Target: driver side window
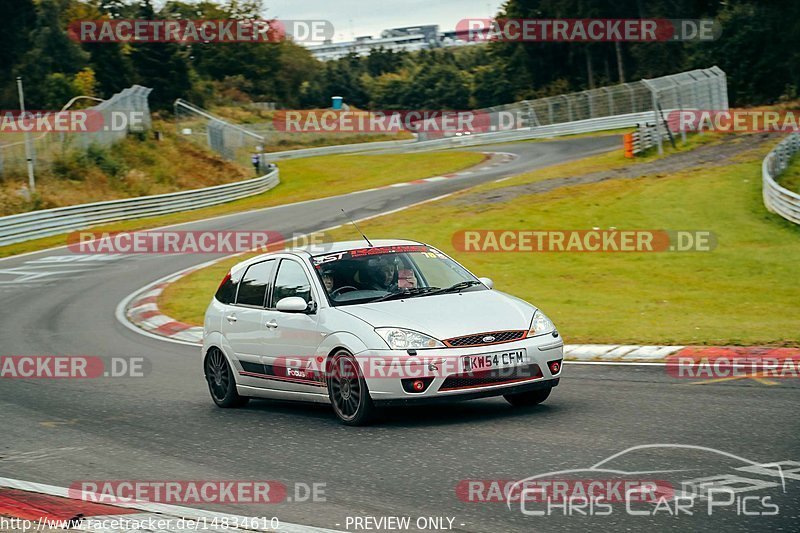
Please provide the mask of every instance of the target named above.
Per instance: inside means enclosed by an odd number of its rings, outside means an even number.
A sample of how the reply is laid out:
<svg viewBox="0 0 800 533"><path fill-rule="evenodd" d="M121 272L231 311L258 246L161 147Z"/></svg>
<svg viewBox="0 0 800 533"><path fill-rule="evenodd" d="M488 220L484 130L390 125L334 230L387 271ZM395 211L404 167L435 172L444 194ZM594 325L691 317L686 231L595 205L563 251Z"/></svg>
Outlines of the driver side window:
<svg viewBox="0 0 800 533"><path fill-rule="evenodd" d="M312 302L311 291L311 286L305 271L301 265L295 261L291 260L283 259L280 263L271 298L270 308L275 308L277 302L286 297L299 297L304 299L308 303Z"/></svg>

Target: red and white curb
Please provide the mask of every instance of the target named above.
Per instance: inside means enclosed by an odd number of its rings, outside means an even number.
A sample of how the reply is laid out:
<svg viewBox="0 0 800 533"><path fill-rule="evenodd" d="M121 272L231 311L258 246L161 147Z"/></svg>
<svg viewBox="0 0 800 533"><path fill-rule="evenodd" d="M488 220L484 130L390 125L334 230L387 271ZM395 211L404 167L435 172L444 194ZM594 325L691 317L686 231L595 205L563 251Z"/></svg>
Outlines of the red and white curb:
<svg viewBox="0 0 800 533"><path fill-rule="evenodd" d="M758 356L771 353L800 357L800 348L780 348L761 346L711 346L689 345L625 345L603 344L567 344L564 348L564 361L576 364L657 365L665 365L668 358L673 361L680 357L699 358L722 355L745 356ZM227 258L214 260L189 268L156 281L131 294L118 305L116 314L119 321L129 328L142 334L161 340L194 346L202 345L203 327L180 322L160 312L157 303L158 298L166 286L178 280L184 276Z"/></svg>
<svg viewBox="0 0 800 533"><path fill-rule="evenodd" d="M579 344L577 345L565 345L564 352L565 360L586 361L660 361L671 355L678 353L686 347L682 346L635 345Z"/></svg>
<svg viewBox="0 0 800 533"><path fill-rule="evenodd" d="M181 271L158 280L136 291L127 297L117 306L116 317L123 325L136 332L161 340L194 346L202 344L203 327L183 323L161 313L157 305L158 298L166 286L195 271L232 257L228 255ZM658 365L664 365L668 356L700 357L704 354L714 354L722 350L736 354L747 353L758 354L774 349L769 347L731 347L664 345L569 344L564 347L565 361L577 364ZM357 193L396 187L402 187L427 182L444 180L473 174L473 169L459 172L364 190ZM487 155L488 159L471 168L485 168L505 164L516 158L516 154L505 152L481 152ZM358 219L357 222L384 216L422 204L439 200L453 194L448 194L426 200L390 211ZM336 225L315 232L331 231L342 225Z"/></svg>
<svg viewBox="0 0 800 533"><path fill-rule="evenodd" d="M183 270L160 279L130 294L118 304L115 314L118 321L123 325L136 332L156 339L194 346L198 346L202 343L203 327L184 323L163 314L158 307L157 302L158 298L166 287L184 276L228 258L222 257Z"/></svg>
<svg viewBox="0 0 800 533"><path fill-rule="evenodd" d="M129 303L125 311L125 317L139 328L154 335L174 340L197 344L201 343L202 339L203 328L177 321L160 312L157 303L158 298L167 286L195 269L194 268L179 275L173 275L168 278L153 285L146 287L144 291L140 291L136 297Z"/></svg>
<svg viewBox="0 0 800 533"><path fill-rule="evenodd" d="M733 355L760 355L774 351L790 351L800 356L800 350L758 346L711 346L689 345L625 345L603 344L567 344L564 348L565 361L577 364L660 365L664 365L667 358L688 357L694 358L726 354ZM166 286L193 272L227 258L220 258L184 270L156 281L136 291L121 302L117 308L117 317L120 322L134 331L161 340L194 346L202 345L203 327L180 322L160 312L157 303L158 298Z"/></svg>
<svg viewBox="0 0 800 533"><path fill-rule="evenodd" d="M141 501L110 504L93 503L102 500L102 495L81 492L79 498L68 488L8 478L0 478L0 523L10 520L4 517L30 521L27 530L66 529L66 521L70 530L100 533L191 531L231 531L236 524L247 524L238 531L301 533L337 533L337 530L328 529L283 522L264 524L264 519L160 503ZM12 529L23 531L19 525Z"/></svg>
<svg viewBox="0 0 800 533"><path fill-rule="evenodd" d="M740 355L757 355L776 349L768 347L736 347L665 345L647 345L567 344L564 348L565 361L580 364L602 364L606 363L642 365L646 364L663 365L665 360L684 356L693 358L717 355L724 353ZM157 298L167 285L192 272L208 265L207 263L183 271L145 287L127 299L128 303L124 308L124 317L143 333L163 340L196 346L202 343L203 328L180 322L159 312Z"/></svg>
<svg viewBox="0 0 800 533"><path fill-rule="evenodd" d="M117 315L121 322L149 335L164 340L199 346L202 342L203 328L178 321L160 312L157 303L158 298L168 285L191 273L222 260L215 260L191 267L156 281L135 292L122 301L117 310ZM610 345L598 344L581 344L577 345L564 345L565 361L592 361L649 362L662 361L669 355L679 354L687 346Z"/></svg>

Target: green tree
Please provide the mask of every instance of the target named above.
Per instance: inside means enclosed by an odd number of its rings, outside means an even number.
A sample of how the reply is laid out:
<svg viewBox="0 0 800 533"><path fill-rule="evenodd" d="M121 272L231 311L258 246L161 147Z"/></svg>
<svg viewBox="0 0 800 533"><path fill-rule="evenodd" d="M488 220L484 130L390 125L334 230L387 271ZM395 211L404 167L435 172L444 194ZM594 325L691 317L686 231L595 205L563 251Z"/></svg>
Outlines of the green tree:
<svg viewBox="0 0 800 533"><path fill-rule="evenodd" d="M76 94L69 94L68 85L74 89L71 83L72 77L86 66L88 57L77 42L69 38L66 31L67 22L63 17L69 5L69 0L42 0L37 4L35 26L29 37L30 46L15 69L15 75L23 77L26 91L26 102L29 108L43 108L48 105L60 107L66 100L59 103L52 99L57 95L66 97L67 100ZM64 77L53 77L60 73Z"/></svg>
<svg viewBox="0 0 800 533"><path fill-rule="evenodd" d="M3 30L0 34L0 107L7 109L17 106L16 87L13 75L15 64L30 46L30 34L34 27L36 20L36 10L32 0L0 0L0 13L4 14Z"/></svg>
<svg viewBox="0 0 800 533"><path fill-rule="evenodd" d="M192 88L188 63L185 51L176 43L163 43L144 42L132 44L131 49L131 59L136 83L154 89L149 98L150 108L163 110L171 109L175 99L187 95ZM143 0L140 5L138 17L147 20L153 20L158 18L150 0Z"/></svg>
<svg viewBox="0 0 800 533"><path fill-rule="evenodd" d="M797 68L800 57L800 5L796 2L777 1L770 4L758 2L736 1L725 5L718 19L723 32L718 40L690 45L690 66L705 67L716 64L726 72L729 91L729 99L737 105L771 103L783 96L796 97L796 91L800 84L800 73Z"/></svg>

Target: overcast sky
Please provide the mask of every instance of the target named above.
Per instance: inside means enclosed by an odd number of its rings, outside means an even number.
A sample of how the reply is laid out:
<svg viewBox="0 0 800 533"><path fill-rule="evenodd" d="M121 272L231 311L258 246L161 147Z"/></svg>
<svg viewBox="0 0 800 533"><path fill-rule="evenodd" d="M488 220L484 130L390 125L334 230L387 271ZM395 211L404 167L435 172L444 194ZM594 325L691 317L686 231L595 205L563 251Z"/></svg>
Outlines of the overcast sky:
<svg viewBox="0 0 800 533"><path fill-rule="evenodd" d="M350 40L354 36L370 35L378 36L383 29L424 24L438 24L441 31L453 30L459 20L466 18L488 18L494 16L503 0L308 0L264 0L265 17L289 20L323 19L331 22L335 28L334 41Z"/></svg>

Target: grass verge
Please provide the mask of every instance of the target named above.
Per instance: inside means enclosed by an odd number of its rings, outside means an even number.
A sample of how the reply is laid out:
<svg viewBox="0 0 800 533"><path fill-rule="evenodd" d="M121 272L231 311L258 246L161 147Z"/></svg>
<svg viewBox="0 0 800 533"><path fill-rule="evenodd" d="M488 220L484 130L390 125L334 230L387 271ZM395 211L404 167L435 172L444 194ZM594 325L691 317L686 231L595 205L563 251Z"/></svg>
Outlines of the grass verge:
<svg viewBox="0 0 800 533"><path fill-rule="evenodd" d="M571 176L618 166L617 154L606 154L512 178L360 224L370 238L409 238L425 241L445 250L477 274L492 277L497 288L536 303L555 320L568 343L693 344L722 345L800 345L797 306L800 296L797 275L800 258L800 228L765 211L761 200L760 163L769 147L765 146L730 161L730 165L693 168L673 173L558 188L544 193L512 196L499 202L465 202L462 197L480 190L489 191L559 176ZM627 229L701 230L714 232L719 244L712 252L614 253L465 253L452 249L453 233L465 229L588 229L593 227ZM199 325L210 294L235 258L192 274L166 289L159 304L169 316ZM335 241L351 234L346 228L326 236Z"/></svg>

